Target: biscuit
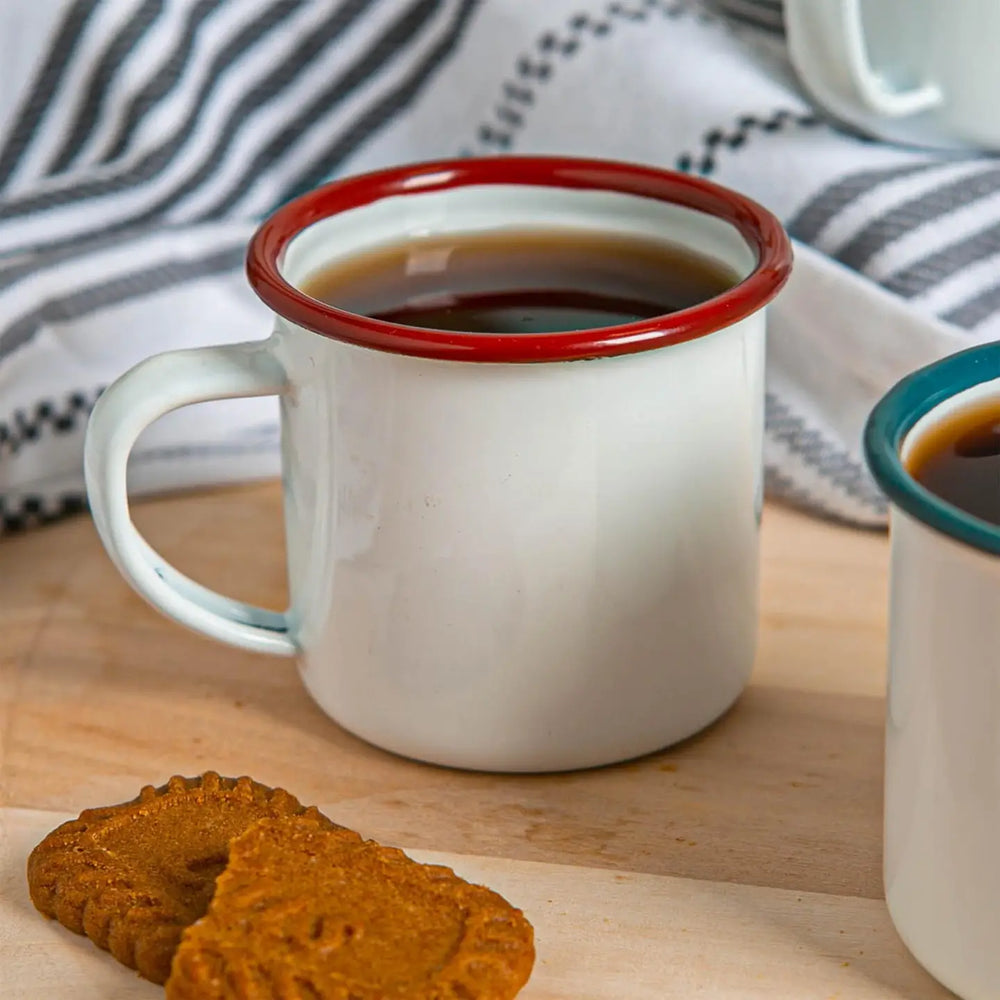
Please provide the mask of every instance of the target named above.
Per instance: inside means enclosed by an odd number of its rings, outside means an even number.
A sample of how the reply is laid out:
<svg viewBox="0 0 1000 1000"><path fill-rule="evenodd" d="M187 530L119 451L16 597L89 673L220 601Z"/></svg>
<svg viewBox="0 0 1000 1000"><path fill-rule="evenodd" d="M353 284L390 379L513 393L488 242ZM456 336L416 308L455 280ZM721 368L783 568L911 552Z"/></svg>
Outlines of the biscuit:
<svg viewBox="0 0 1000 1000"><path fill-rule="evenodd" d="M309 816L318 829L336 827L313 807L307 810L288 792L259 784L247 777L225 778L210 772L195 778L173 777L162 787L147 786L130 802L89 810L51 832L33 850L26 865L31 898L38 911L76 932L86 934L94 943L153 982L164 983L184 928L206 913L218 876L227 863L229 842L261 818L297 815Z"/></svg>
<svg viewBox="0 0 1000 1000"><path fill-rule="evenodd" d="M227 868L221 875L207 915L185 930L166 988L166 1000L265 1000L510 1000L529 978L534 959L533 930L523 914L490 889L468 883L447 868L417 863L398 850L386 848L344 829L330 830L311 817L261 820L232 842Z"/></svg>

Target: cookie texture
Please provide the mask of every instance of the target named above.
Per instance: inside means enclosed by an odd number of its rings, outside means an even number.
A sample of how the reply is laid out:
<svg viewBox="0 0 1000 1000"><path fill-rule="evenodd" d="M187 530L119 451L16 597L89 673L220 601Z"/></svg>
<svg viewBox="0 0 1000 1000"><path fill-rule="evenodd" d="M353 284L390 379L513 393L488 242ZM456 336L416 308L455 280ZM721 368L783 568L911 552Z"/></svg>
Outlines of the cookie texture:
<svg viewBox="0 0 1000 1000"><path fill-rule="evenodd" d="M173 777L162 787L146 786L131 802L83 811L78 819L62 824L37 845L28 859L27 872L31 898L38 911L87 937L152 982L165 983L184 928L206 914L218 876L226 866L230 841L258 821L269 817L306 816L316 829L335 829L335 825L313 808L307 809L289 792L264 786L247 777L225 778L210 771L198 778Z"/></svg>
<svg viewBox="0 0 1000 1000"><path fill-rule="evenodd" d="M463 881L448 868L418 864L400 851L366 841L350 830L331 830L311 816L260 821L232 842L228 866L220 877L207 915L185 930L165 991L170 1000L510 1000L528 980L534 960L533 931L525 916L492 890Z"/></svg>

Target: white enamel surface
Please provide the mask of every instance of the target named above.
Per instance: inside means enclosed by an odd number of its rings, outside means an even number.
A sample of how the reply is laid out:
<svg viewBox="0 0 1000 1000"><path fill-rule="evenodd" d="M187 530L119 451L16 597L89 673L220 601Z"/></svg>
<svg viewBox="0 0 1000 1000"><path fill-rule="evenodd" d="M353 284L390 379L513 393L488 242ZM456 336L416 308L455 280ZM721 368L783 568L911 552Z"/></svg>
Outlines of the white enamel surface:
<svg viewBox="0 0 1000 1000"><path fill-rule="evenodd" d="M993 1000L1000 977L1000 869L994 857L1000 832L1000 673L997 656L1000 649L1000 558L978 551L933 530L898 509L893 509L889 681L887 727L885 825L885 888L894 923L911 951L937 978L967 1000ZM990 380L956 394L923 416L908 433L901 450L903 461L927 431L943 420L1000 393L1000 380Z"/></svg>
<svg viewBox="0 0 1000 1000"><path fill-rule="evenodd" d="M126 487L126 469L129 452L142 431L159 416L186 404L220 398L276 394L285 388L284 375L265 344L249 343L171 352L148 359L125 374L101 395L89 419L84 460L88 499L97 529L118 570L144 598L177 622L243 649L290 656L297 652L284 616L218 595L184 576L164 561L137 533L129 514Z"/></svg>
<svg viewBox="0 0 1000 1000"><path fill-rule="evenodd" d="M523 365L433 361L368 350L318 336L281 319L265 349L288 381L282 396L284 479L291 608L279 623L180 580L160 562L148 573L124 503L124 454L149 412L129 417L128 399L157 391L153 371L104 395L91 454L100 455L120 422L128 425L106 470L99 457L93 477L101 535L134 586L179 621L224 641L255 648L270 627L273 653L297 645L304 683L320 705L344 727L388 750L436 763L488 770L543 771L602 765L658 749L701 730L737 699L749 676L755 653L763 405L764 317L762 311L729 328L665 349L607 359ZM337 255L413 233L530 224L657 234L713 254L744 275L754 258L735 229L698 213L626 196L502 187L391 201L315 225L294 239L283 264L286 276L296 282ZM261 383L223 378L219 388L267 392ZM185 389L174 387L153 410L174 406Z"/></svg>
<svg viewBox="0 0 1000 1000"><path fill-rule="evenodd" d="M884 870L886 895L893 921L910 950L935 977L966 1000L995 1000L1000 979L1000 868L997 860L1000 820L1000 560L949 539L898 510L893 509L890 660L887 727Z"/></svg>
<svg viewBox="0 0 1000 1000"><path fill-rule="evenodd" d="M800 77L816 99L835 115L886 138L926 142L930 145L980 144L989 148L1000 148L1000 122L994 105L1000 88L1000 64L994 55L1000 33L1000 4L993 0L790 0L785 0L785 15L791 56ZM892 121L917 115L911 124Z"/></svg>
<svg viewBox="0 0 1000 1000"><path fill-rule="evenodd" d="M759 317L701 340L634 356L552 365L463 365L393 356L326 342L290 329L279 337L279 355L298 387L284 402L288 544L295 620L303 650L303 680L318 702L345 727L379 745L416 758L483 769L546 770L603 764L657 749L693 733L720 714L740 694L752 666L755 638L763 325Z"/></svg>

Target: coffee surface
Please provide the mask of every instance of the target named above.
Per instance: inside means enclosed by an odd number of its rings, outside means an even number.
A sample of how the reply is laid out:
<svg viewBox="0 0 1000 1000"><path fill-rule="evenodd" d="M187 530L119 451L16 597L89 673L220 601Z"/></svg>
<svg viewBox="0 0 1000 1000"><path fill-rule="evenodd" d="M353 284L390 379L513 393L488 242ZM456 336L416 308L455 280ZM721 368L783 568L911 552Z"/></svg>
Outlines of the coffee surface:
<svg viewBox="0 0 1000 1000"><path fill-rule="evenodd" d="M684 309L720 294L738 281L736 273L720 262L679 246L647 238L564 229L501 231L430 236L375 248L334 263L308 277L301 287L310 296L345 310L407 326L477 333L519 334L583 330L634 322Z"/></svg>
<svg viewBox="0 0 1000 1000"><path fill-rule="evenodd" d="M1000 404L994 401L959 410L923 434L907 455L906 466L911 475L926 488L948 502L977 517L994 524L1000 524Z"/></svg>

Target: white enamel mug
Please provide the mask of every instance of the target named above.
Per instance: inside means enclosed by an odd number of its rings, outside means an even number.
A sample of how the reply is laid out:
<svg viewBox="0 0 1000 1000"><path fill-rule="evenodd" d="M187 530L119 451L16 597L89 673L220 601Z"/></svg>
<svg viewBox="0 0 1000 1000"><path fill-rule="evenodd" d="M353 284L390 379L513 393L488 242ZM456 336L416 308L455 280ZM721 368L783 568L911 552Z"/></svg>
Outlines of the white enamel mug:
<svg viewBox="0 0 1000 1000"><path fill-rule="evenodd" d="M1000 529L955 507L926 490L910 476L904 463L917 442L944 418L992 399L1000 409L1000 346L990 344L957 354L913 374L890 391L874 410L866 430L866 452L872 472L891 500L891 596L886 747L884 876L888 907L902 939L927 970L965 1000L994 1000L1000 993L1000 661Z"/></svg>
<svg viewBox="0 0 1000 1000"><path fill-rule="evenodd" d="M790 269L790 246L777 220L754 202L698 178L603 161L513 157L421 164L336 182L282 207L256 234L248 251L248 279L276 317L270 340L159 355L134 368L104 393L92 415L86 447L86 478L94 519L106 547L125 578L154 606L184 625L244 649L299 657L302 680L319 705L342 726L374 744L409 757L464 768L524 772L581 768L632 758L687 737L720 715L742 691L754 660L757 612L757 539L760 508L765 304L778 292ZM631 325L569 333L492 335L408 328L317 303L299 290L307 276L338 259L427 234L569 227L588 233L644 234L689 247L725 262L739 277L732 289L690 309ZM283 614L252 607L208 591L168 566L136 533L126 504L126 459L142 428L170 409L207 399L271 393L280 395L290 608Z"/></svg>
<svg viewBox="0 0 1000 1000"><path fill-rule="evenodd" d="M893 140L944 148L976 146L1000 150L1000 116L996 111L1000 90L1000 3L995 0L784 0L785 18L790 55L801 80L816 100L832 114L874 135Z"/></svg>

